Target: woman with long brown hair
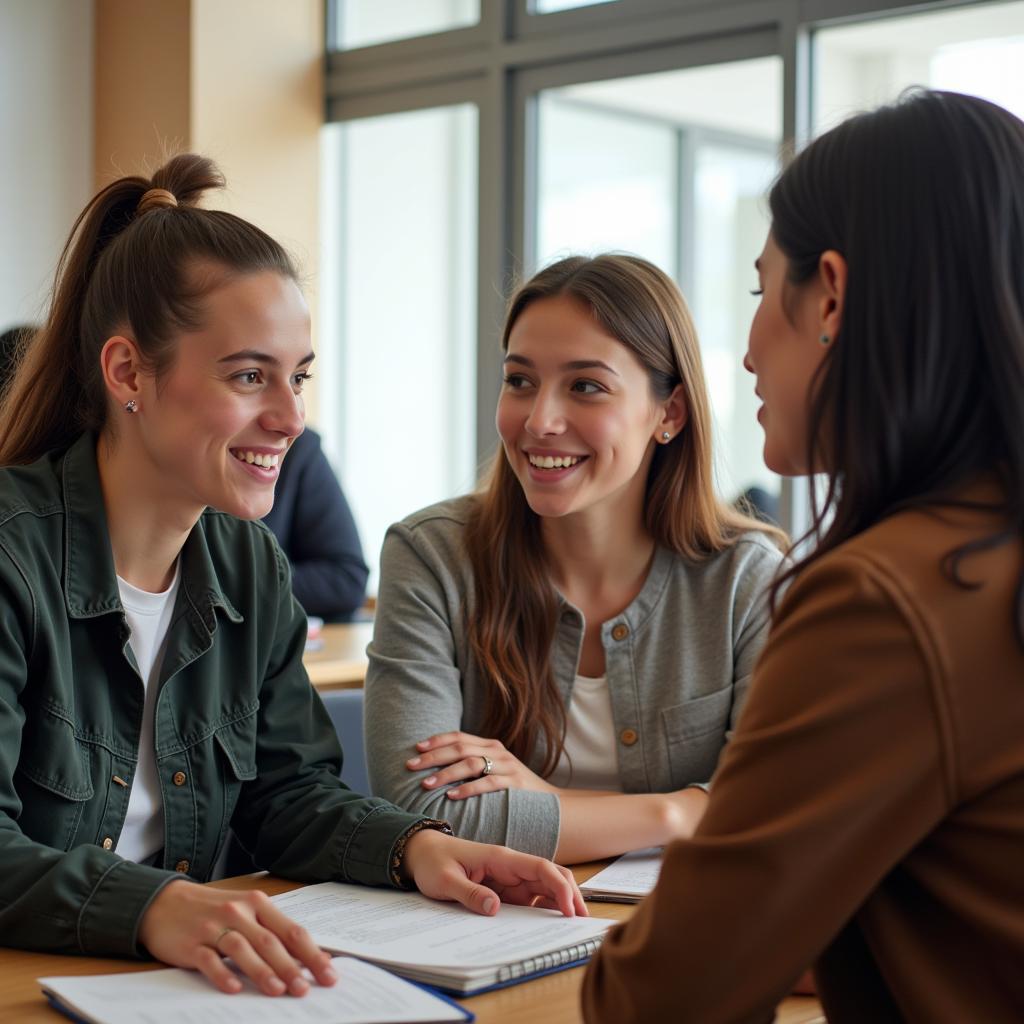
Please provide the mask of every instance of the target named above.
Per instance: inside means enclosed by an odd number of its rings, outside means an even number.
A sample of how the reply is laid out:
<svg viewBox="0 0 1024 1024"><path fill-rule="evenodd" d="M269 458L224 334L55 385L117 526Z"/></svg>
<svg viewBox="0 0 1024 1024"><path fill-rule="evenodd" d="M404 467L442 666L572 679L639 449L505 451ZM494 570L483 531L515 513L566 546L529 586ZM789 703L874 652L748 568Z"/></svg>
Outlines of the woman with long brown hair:
<svg viewBox="0 0 1024 1024"><path fill-rule="evenodd" d="M742 703L766 627L765 592L780 561L777 532L740 514L717 499L712 479L711 418L695 330L679 291L665 273L637 257L567 258L539 272L513 296L503 335L505 377L496 417L502 443L483 491L418 512L390 530L384 544L377 615L366 688L368 758L373 790L412 810L443 814L462 836L512 846L569 863L659 844L692 831L706 803L705 788Z"/></svg>
<svg viewBox="0 0 1024 1024"><path fill-rule="evenodd" d="M183 154L152 175L119 179L95 196L78 220L62 260L48 322L28 344L0 406L0 652L0 935L6 945L57 952L152 957L201 970L227 993L242 987L226 956L267 995L306 993L305 965L323 985L334 981L327 957L265 897L190 884L210 877L230 828L262 867L288 878L410 887L493 914L499 901L542 902L571 914L582 906L565 871L535 857L453 839L444 824L350 792L337 779L341 756L335 732L301 665L307 617L292 596L287 561L259 518L270 509L281 461L303 428L303 389L312 359L309 316L290 258L271 237L237 216L196 205L203 193L224 183L210 160Z"/></svg>

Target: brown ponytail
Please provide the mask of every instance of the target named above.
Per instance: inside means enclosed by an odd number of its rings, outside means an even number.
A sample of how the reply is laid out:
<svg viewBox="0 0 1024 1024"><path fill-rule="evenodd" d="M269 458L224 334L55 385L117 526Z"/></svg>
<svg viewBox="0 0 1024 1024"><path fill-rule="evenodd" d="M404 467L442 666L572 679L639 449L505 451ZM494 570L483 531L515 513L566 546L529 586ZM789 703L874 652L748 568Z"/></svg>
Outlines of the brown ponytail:
<svg viewBox="0 0 1024 1024"><path fill-rule="evenodd" d="M100 431L106 422L108 404L98 356L107 338L118 331L129 332L150 368L159 375L173 362L175 335L202 326L202 299L227 275L268 270L296 279L295 266L281 246L258 228L232 214L201 209L196 205L206 191L223 187L224 179L213 161L190 153L174 157L148 180L137 176L123 177L100 191L78 217L60 259L48 318L25 351L11 384L0 400L0 465L24 464L69 445L84 430Z"/></svg>
<svg viewBox="0 0 1024 1024"><path fill-rule="evenodd" d="M654 397L663 401L682 383L688 406L688 422L671 444L657 446L649 473L644 512L646 529L658 544L689 560L699 560L731 546L742 533L754 530L768 535L781 549L788 544L782 531L746 516L718 499L713 480L711 413L696 332L683 297L671 279L651 263L633 256L607 254L591 259L577 256L564 259L540 271L512 297L501 342L506 350L512 328L525 309L539 299L567 294L588 307L604 330L628 347L646 368ZM468 519L465 544L475 577L475 610L466 625L470 644L488 684L481 734L498 738L520 759L530 759L538 743L544 746L543 775L553 772L564 746L565 710L550 669L550 651L556 627L557 595L551 583L540 535L539 518L530 508L504 452L500 449Z"/></svg>

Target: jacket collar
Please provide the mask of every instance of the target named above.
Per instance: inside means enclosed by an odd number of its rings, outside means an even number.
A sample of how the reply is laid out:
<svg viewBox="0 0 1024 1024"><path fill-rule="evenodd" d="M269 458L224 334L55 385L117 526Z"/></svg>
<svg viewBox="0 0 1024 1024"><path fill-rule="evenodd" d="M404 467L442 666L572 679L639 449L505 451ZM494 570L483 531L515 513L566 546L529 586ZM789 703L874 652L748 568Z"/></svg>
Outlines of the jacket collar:
<svg viewBox="0 0 1024 1024"><path fill-rule="evenodd" d="M122 611L96 458L96 437L90 431L78 438L66 452L61 468L62 486L65 515L64 589L67 611L70 618L89 618ZM202 516L187 538L181 556L181 587L211 635L215 629L215 608L220 607L231 621L240 622L243 618L223 591L209 550Z"/></svg>

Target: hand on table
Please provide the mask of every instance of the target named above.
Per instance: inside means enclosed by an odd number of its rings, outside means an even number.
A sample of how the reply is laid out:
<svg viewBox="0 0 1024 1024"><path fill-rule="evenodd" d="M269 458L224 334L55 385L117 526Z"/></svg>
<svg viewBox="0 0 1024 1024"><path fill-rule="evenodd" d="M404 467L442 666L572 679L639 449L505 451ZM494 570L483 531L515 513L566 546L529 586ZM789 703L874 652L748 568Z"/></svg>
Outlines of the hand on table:
<svg viewBox="0 0 1024 1024"><path fill-rule="evenodd" d="M330 956L318 948L306 930L285 916L262 891L230 892L176 879L162 888L143 915L139 929L139 940L155 958L173 966L197 969L225 993L237 993L243 986L235 973L223 962L226 956L267 995L304 995L310 986L301 969L306 966L320 985L333 985L338 977L330 965Z"/></svg>
<svg viewBox="0 0 1024 1024"><path fill-rule="evenodd" d="M432 790L453 783L463 783L456 788L446 791L447 798L456 800L504 789L527 789L558 793L558 789L529 769L497 740L479 737L468 733L456 731L436 735L416 744L418 753L405 763L410 772L438 768L421 782L423 789Z"/></svg>
<svg viewBox="0 0 1024 1024"><path fill-rule="evenodd" d="M423 894L434 899L459 902L474 912L489 916L498 912L499 900L511 904L543 907L560 911L564 916L589 916L582 897L570 871L545 859L493 845L476 843L446 835L434 829L425 829L411 836L406 845L403 867L408 877Z"/></svg>

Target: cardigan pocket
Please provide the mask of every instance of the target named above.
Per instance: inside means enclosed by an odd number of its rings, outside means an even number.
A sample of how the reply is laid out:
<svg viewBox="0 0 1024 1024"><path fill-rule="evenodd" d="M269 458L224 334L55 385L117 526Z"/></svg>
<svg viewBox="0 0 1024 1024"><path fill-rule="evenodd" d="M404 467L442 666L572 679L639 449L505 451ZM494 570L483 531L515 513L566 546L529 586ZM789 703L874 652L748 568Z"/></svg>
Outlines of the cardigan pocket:
<svg viewBox="0 0 1024 1024"><path fill-rule="evenodd" d="M733 688L729 687L661 710L673 787L680 788L694 782L706 782L710 780L725 742L733 700Z"/></svg>
<svg viewBox="0 0 1024 1024"><path fill-rule="evenodd" d="M22 782L16 785L22 806L18 820L19 828L31 839L57 849L68 850L73 845L86 804L95 796L92 778L92 745L79 740L71 723L48 709L43 709L27 723L22 734L20 755L16 775Z"/></svg>

